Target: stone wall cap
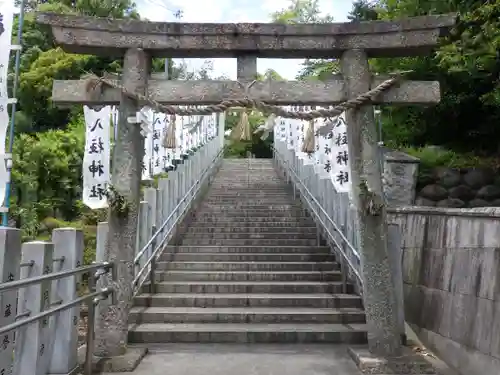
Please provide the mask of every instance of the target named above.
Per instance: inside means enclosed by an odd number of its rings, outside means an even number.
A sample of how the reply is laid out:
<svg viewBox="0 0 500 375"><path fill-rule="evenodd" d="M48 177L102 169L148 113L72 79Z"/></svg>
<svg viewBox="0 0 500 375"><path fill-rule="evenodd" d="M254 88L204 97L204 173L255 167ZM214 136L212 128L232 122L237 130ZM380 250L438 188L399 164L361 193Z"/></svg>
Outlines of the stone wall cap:
<svg viewBox="0 0 500 375"><path fill-rule="evenodd" d="M479 218L500 219L500 207L489 207L467 208L450 208L434 207L412 206L401 206L397 207L388 207L386 211L390 214L406 214L429 215L454 216L473 218Z"/></svg>
<svg viewBox="0 0 500 375"><path fill-rule="evenodd" d="M384 155L386 163L387 162L412 163L414 164L416 163L420 163L420 159L416 157L410 155L404 152L396 150L389 149L387 148L383 148Z"/></svg>

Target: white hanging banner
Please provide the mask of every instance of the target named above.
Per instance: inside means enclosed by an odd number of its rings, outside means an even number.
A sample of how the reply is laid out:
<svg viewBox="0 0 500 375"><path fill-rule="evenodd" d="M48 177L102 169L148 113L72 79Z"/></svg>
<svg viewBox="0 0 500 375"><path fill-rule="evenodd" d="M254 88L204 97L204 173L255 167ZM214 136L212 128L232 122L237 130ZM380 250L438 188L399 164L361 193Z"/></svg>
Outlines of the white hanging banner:
<svg viewBox="0 0 500 375"><path fill-rule="evenodd" d="M287 129L287 149L290 150L294 150L295 148L296 129L296 125L292 119L287 119L288 126ZM292 111L296 110L292 107Z"/></svg>
<svg viewBox="0 0 500 375"><path fill-rule="evenodd" d="M320 173L330 177L332 167L331 162L332 146L332 142L333 132L329 132L326 136L320 136L320 141L321 163L321 168ZM322 119L322 126L328 123L332 119Z"/></svg>
<svg viewBox="0 0 500 375"><path fill-rule="evenodd" d="M15 13L14 0L0 0L0 72L0 99L7 98L7 79L12 37L12 32L14 16Z"/></svg>
<svg viewBox="0 0 500 375"><path fill-rule="evenodd" d="M141 128L141 133L144 137L144 154L143 159L141 165L141 181L148 181L152 179L151 170L152 172L153 146L153 132L152 128L153 118L153 112L150 107L143 107L140 112Z"/></svg>
<svg viewBox="0 0 500 375"><path fill-rule="evenodd" d="M158 175L163 172L163 155L164 155L161 136L165 127L165 115L156 112L153 116L153 128L152 161L152 173L154 176Z"/></svg>
<svg viewBox="0 0 500 375"><path fill-rule="evenodd" d="M347 130L345 117L345 113L343 113L334 119L333 118L334 124L332 131L331 164L331 176L332 182L337 192L351 192L351 174L348 153Z"/></svg>
<svg viewBox="0 0 500 375"><path fill-rule="evenodd" d="M7 83L8 71L11 47L13 21L16 10L14 6L14 0L0 0L0 206L4 206L6 191L6 186L8 179L8 174L5 163L5 159L6 137L10 122L8 107L9 102L8 98Z"/></svg>
<svg viewBox="0 0 500 375"><path fill-rule="evenodd" d="M97 110L84 106L84 114L86 126L85 147L83 162L83 203L92 209L106 208L108 205L106 194L108 185L110 181L110 135L111 113L111 107L107 106Z"/></svg>
<svg viewBox="0 0 500 375"><path fill-rule="evenodd" d="M167 133L169 126L171 126L171 120L170 116L163 114L163 118L164 128L162 129L161 136L161 143L160 141L162 156L162 166L164 171L167 171L173 167L173 161L175 153L175 150L169 149L163 147L163 140L165 137Z"/></svg>

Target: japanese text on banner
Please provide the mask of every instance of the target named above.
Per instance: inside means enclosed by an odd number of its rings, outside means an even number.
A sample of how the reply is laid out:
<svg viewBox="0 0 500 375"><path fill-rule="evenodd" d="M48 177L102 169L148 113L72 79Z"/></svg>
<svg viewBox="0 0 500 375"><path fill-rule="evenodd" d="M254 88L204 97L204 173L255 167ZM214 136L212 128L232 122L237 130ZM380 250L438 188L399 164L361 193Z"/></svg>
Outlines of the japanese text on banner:
<svg viewBox="0 0 500 375"><path fill-rule="evenodd" d="M111 175L110 172L110 136L111 108L108 106L103 108L98 111L84 105L84 111L86 127L85 150L83 161L83 203L92 209L106 208L108 204L106 194Z"/></svg>
<svg viewBox="0 0 500 375"><path fill-rule="evenodd" d="M350 166L348 153L347 128L345 118L345 114L342 114L333 120L334 122L334 126L332 130L331 165L331 176L332 182L337 192L351 192Z"/></svg>

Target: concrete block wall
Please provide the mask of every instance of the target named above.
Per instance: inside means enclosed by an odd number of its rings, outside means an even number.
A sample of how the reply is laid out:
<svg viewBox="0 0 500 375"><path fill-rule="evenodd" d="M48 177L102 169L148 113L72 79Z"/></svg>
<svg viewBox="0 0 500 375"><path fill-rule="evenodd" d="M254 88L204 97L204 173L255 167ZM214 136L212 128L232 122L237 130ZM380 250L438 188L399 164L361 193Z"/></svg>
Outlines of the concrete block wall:
<svg viewBox="0 0 500 375"><path fill-rule="evenodd" d="M402 235L404 291L406 320L415 330L423 342L431 348L445 361L464 375L498 375L500 371L500 208L454 209L450 208L408 207L390 208L389 221L400 225Z"/></svg>

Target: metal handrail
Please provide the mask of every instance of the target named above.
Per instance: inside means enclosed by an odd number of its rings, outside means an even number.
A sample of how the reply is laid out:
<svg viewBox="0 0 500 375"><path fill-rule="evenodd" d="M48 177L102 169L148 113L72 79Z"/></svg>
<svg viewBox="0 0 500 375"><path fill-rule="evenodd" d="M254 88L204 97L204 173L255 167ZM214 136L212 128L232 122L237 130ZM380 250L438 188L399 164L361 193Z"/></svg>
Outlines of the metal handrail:
<svg viewBox="0 0 500 375"><path fill-rule="evenodd" d="M143 247L137 254L134 259L134 263L137 265L139 261L147 250L153 243L163 230L167 224L174 215L178 209L184 202L190 194L199 181L198 179L191 187L182 198L166 219L162 224L159 229L155 232L151 238ZM203 171L202 176L211 168L215 160L217 160L222 150L217 155L212 161L210 165Z"/></svg>
<svg viewBox="0 0 500 375"><path fill-rule="evenodd" d="M295 172L289 165L289 163L283 158L281 156L274 146L273 148L275 154L283 163L287 168L287 169L303 188L308 197L304 194L303 196L306 200L311 210L322 225L324 229L332 240L351 269L362 285L363 281L361 276L344 251L326 225L317 211L312 206L308 199L313 201L318 206L322 213L328 220L332 224L334 231L338 233L343 241L351 250L358 260L360 260L359 254L328 214Z"/></svg>
<svg viewBox="0 0 500 375"><path fill-rule="evenodd" d="M173 216L181 205L191 193L196 186L198 187L194 194L197 194L201 187L203 182L206 177L209 170L211 170L224 152L224 148L222 148L212 160L208 167L203 172L200 177L191 187L164 222L151 239L138 254L136 258L140 259L139 255L141 256L144 254L148 247L152 245L159 234L165 227L167 223ZM132 283L132 287L136 286L134 293L134 297L142 286L146 279L145 277L139 284L139 281L149 266L158 255L165 241L169 236L175 226L176 222L169 229L160 243L155 245L157 249L153 249L152 255L148 259L139 271ZM182 212L178 217L178 220L187 211L188 205L185 206ZM154 278L154 269L149 270Z"/></svg>
<svg viewBox="0 0 500 375"><path fill-rule="evenodd" d="M40 312L34 315L30 316L30 313L18 315L15 319L25 316L29 316L25 319L19 320L4 326L0 327L0 335L10 332L36 322L50 316L66 310L86 302L88 306L88 317L86 334L87 342L85 353L85 360L83 366L83 373L86 375L92 375L92 354L94 338L95 307L98 302L105 299L114 294L114 290L111 286L96 292L96 280L105 273L111 271L113 275L113 279L116 280L116 269L112 262L93 262L93 264L72 269L13 281L10 281L0 284L0 293L16 289L21 289L36 284L49 281L54 281L63 278L82 274L89 273L89 289L91 293L64 303L58 302L58 306Z"/></svg>
<svg viewBox="0 0 500 375"><path fill-rule="evenodd" d="M113 292L113 288L104 288L103 290L97 291L71 301L60 305L54 308L46 310L37 314L10 324L0 327L0 335L4 334L27 325L59 312L63 311L87 301L96 297L98 297L99 300L107 298L107 296Z"/></svg>
<svg viewBox="0 0 500 375"><path fill-rule="evenodd" d="M5 282L0 284L0 292L4 292L10 290L22 288L28 286L46 281L52 281L67 277L85 273L103 268L106 273L110 269L114 269L112 263L108 262L102 262L100 263L94 263L90 265L68 270L37 276L18 280Z"/></svg>

